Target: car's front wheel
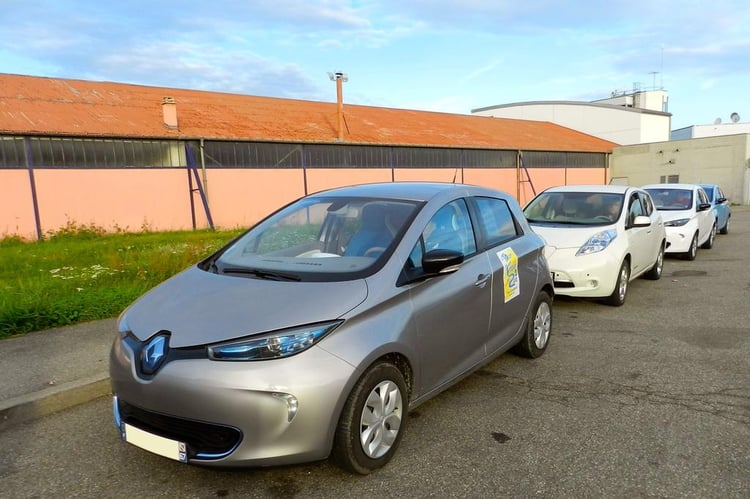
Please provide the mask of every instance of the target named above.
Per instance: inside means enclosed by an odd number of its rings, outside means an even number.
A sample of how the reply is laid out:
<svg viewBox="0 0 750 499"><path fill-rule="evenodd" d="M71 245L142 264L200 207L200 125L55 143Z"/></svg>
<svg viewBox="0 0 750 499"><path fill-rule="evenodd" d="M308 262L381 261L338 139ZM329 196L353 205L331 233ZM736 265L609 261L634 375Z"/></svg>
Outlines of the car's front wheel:
<svg viewBox="0 0 750 499"><path fill-rule="evenodd" d="M354 473L367 474L385 465L393 456L401 439L406 421L408 405L408 393L403 374L396 365L386 361L381 361L369 368L357 382L352 390L343 409L335 436L332 457L339 466Z"/></svg>
<svg viewBox="0 0 750 499"><path fill-rule="evenodd" d="M625 302L629 283L630 273L630 267L629 262L626 258L623 262L619 270L615 287L611 295L606 298L605 302L610 305L615 306L622 306Z"/></svg>
<svg viewBox="0 0 750 499"><path fill-rule="evenodd" d="M549 342L552 324L552 299L549 293L545 291L541 291L538 295L534 306L531 310L527 322L526 330L521 340L513 349L514 353L529 358L536 358L542 355L546 349Z"/></svg>
<svg viewBox="0 0 750 499"><path fill-rule="evenodd" d="M697 249L698 233L696 232L693 237L688 251L682 254L683 258L690 261L695 260L697 253Z"/></svg>
<svg viewBox="0 0 750 499"><path fill-rule="evenodd" d="M729 230L729 225L730 217L727 217L726 223L725 224L719 231L720 234L728 234Z"/></svg>

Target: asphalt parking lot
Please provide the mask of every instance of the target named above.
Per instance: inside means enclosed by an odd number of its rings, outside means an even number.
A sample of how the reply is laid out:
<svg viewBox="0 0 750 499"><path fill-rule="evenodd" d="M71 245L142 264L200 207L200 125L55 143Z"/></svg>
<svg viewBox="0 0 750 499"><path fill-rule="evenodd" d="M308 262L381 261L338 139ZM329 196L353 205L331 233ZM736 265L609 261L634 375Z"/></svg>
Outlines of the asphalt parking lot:
<svg viewBox="0 0 750 499"><path fill-rule="evenodd" d="M0 497L159 497L398 497L750 497L750 227L750 209L735 207L729 235L719 235L712 250L700 250L694 262L667 257L661 281L634 280L625 305L617 309L591 301L563 299L555 301L553 334L548 352L534 362L505 354L460 383L413 411L399 451L387 467L366 477L349 475L327 462L268 469L220 471L178 464L121 443L111 420L111 401L105 398L0 432Z"/></svg>

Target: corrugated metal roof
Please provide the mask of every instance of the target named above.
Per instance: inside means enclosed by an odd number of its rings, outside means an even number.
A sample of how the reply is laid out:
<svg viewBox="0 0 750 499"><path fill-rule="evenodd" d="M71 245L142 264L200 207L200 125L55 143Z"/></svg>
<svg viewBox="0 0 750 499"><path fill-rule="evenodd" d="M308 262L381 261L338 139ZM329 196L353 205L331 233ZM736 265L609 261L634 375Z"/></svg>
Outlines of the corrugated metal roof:
<svg viewBox="0 0 750 499"><path fill-rule="evenodd" d="M318 102L104 82L0 74L0 133L19 134L156 138L194 138L299 142L338 143L337 102ZM345 124L344 141L348 143L557 151L610 152L617 144L548 122L543 122L353 105L344 103ZM163 124L162 102L163 97L174 97L177 108L178 130L170 129Z"/></svg>

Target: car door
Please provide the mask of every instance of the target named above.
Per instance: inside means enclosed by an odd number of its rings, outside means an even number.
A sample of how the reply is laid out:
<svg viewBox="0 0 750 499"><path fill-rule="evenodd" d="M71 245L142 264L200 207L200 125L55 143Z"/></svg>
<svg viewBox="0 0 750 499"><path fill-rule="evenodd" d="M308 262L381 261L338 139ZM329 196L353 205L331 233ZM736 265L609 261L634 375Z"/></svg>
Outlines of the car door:
<svg viewBox="0 0 750 499"><path fill-rule="evenodd" d="M708 240L711 231L716 219L715 213L711 206L705 191L701 188L697 188L695 191L694 209L696 210L696 216L698 220L699 232L699 245ZM708 208L701 209L702 206L709 205Z"/></svg>
<svg viewBox="0 0 750 499"><path fill-rule="evenodd" d="M714 202L717 218L717 228L720 229L726 227L729 215L729 204L724 193L719 186L714 186Z"/></svg>
<svg viewBox="0 0 750 499"><path fill-rule="evenodd" d="M531 238L526 237L516 222L506 201L501 199L488 197L474 197L472 202L480 234L480 245L488 258L492 276L491 284L492 294L491 310L487 344L488 355L492 355L507 348L518 335L531 302L535 295L538 276L537 254L538 248L532 243Z"/></svg>
<svg viewBox="0 0 750 499"><path fill-rule="evenodd" d="M485 253L477 253L473 227L465 200L460 199L449 203L438 210L426 227L412 251L405 271L414 278L419 276L423 254L432 249L449 249L461 252L464 256L464 262L454 272L428 278L411 285L410 296L417 333L418 342L420 393L428 393L451 381L484 360L492 294L490 267Z"/></svg>
<svg viewBox="0 0 750 499"><path fill-rule="evenodd" d="M651 225L646 232L648 240L647 252L644 256L644 263L649 269L656 260L656 259L666 235L664 231L664 224L661 216L655 207L649 194L640 190L638 194L644 214L649 217L651 221Z"/></svg>
<svg viewBox="0 0 750 499"><path fill-rule="evenodd" d="M651 235L654 229L651 225L644 227L638 227L634 226L635 218L639 216L647 216L642 199L637 192L631 192L628 198L628 215L626 220L625 235L628 241L628 246L631 257L631 275L636 275L646 268L651 260L651 255L653 251L651 247L652 241Z"/></svg>

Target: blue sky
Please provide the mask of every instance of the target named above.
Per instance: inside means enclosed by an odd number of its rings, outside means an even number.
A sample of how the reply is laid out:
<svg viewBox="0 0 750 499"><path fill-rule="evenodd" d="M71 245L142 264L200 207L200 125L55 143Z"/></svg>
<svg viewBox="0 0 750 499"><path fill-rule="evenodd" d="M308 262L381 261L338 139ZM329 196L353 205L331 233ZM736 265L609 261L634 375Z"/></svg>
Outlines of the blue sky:
<svg viewBox="0 0 750 499"><path fill-rule="evenodd" d="M608 97L613 91L657 87L667 89L673 129L724 120L736 111L744 122L750 121L750 8L748 0L617 0L603 1L503 0L383 0L215 0L149 1L3 0L0 11L0 72L206 90L318 101L336 101L336 90L326 73L342 71L350 77L344 85L345 103L468 114L471 109L507 103L546 100L589 101Z"/></svg>

